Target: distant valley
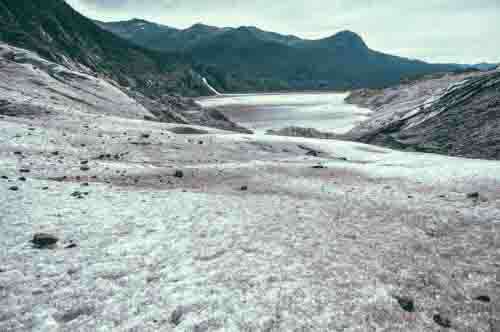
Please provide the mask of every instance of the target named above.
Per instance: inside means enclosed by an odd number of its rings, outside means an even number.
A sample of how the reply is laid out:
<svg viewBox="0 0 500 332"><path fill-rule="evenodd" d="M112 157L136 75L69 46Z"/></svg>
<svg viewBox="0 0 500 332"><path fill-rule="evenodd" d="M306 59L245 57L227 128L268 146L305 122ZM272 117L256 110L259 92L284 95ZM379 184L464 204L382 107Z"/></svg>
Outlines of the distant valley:
<svg viewBox="0 0 500 332"><path fill-rule="evenodd" d="M374 52L355 32L344 31L322 40L305 40L248 27L222 29L199 24L183 31L139 20L106 24L91 20L70 7L65 0L0 0L0 210L2 258L0 262L0 332L150 331L196 332L369 331L500 332L500 69L488 70L490 65L437 65ZM123 3L146 7L149 1L85 0L88 4L103 4L117 15L124 15ZM390 6L406 9L394 0ZM151 6L165 1L149 0ZM310 11L302 13L308 23Z"/></svg>

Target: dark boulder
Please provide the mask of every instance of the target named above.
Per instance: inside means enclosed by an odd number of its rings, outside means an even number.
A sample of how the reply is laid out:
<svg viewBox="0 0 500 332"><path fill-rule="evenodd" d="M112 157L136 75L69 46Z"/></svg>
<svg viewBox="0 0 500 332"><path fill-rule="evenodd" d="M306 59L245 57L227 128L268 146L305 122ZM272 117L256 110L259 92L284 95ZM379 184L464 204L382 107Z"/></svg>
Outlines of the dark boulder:
<svg viewBox="0 0 500 332"><path fill-rule="evenodd" d="M489 296L485 295L479 295L481 296L478 296L474 299L477 301L488 303L491 302L491 298Z"/></svg>
<svg viewBox="0 0 500 332"><path fill-rule="evenodd" d="M36 248L44 249L45 248L49 248L55 245L59 240L56 236L50 234L44 233L36 233L31 241Z"/></svg>
<svg viewBox="0 0 500 332"><path fill-rule="evenodd" d="M395 298L402 309L408 312L415 312L415 304L413 299L409 297L405 296L395 296Z"/></svg>

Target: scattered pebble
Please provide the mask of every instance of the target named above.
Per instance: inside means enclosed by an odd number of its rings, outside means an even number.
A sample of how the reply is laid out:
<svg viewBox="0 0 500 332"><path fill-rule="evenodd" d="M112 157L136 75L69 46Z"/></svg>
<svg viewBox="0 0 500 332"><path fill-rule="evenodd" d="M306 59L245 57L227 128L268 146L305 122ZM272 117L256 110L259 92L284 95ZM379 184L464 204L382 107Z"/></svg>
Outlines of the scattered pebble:
<svg viewBox="0 0 500 332"><path fill-rule="evenodd" d="M478 199L480 196L479 192L471 192L473 193L468 193L467 196L467 198L472 199Z"/></svg>
<svg viewBox="0 0 500 332"><path fill-rule="evenodd" d="M83 196L88 196L89 194L88 192L84 192L76 191L72 193L71 196L76 198L78 199L82 199L85 197Z"/></svg>
<svg viewBox="0 0 500 332"><path fill-rule="evenodd" d="M28 169L20 169L19 171L22 173L30 173L30 170Z"/></svg>
<svg viewBox="0 0 500 332"><path fill-rule="evenodd" d="M76 248L77 246L77 244L75 243L71 243L65 247L65 249L69 249Z"/></svg>
<svg viewBox="0 0 500 332"><path fill-rule="evenodd" d="M305 154L308 156L318 157L320 153L317 151L312 150L310 151L309 151Z"/></svg>
<svg viewBox="0 0 500 332"><path fill-rule="evenodd" d="M13 191L17 191L20 189L16 186L12 186L8 189L10 190Z"/></svg>
<svg viewBox="0 0 500 332"><path fill-rule="evenodd" d="M179 306L171 313L169 321L174 325L176 326L180 324L182 320L183 316L190 312L191 308L187 306Z"/></svg>
<svg viewBox="0 0 500 332"><path fill-rule="evenodd" d="M242 191L247 191L248 190L248 186L246 185L243 186L239 189Z"/></svg>
<svg viewBox="0 0 500 332"><path fill-rule="evenodd" d="M205 321L201 323L194 326L193 331L194 332L206 332L210 330L210 325L208 321Z"/></svg>
<svg viewBox="0 0 500 332"><path fill-rule="evenodd" d="M8 176L1 176L2 179L8 180L9 179Z"/></svg>
<svg viewBox="0 0 500 332"><path fill-rule="evenodd" d="M19 177L18 180L21 181L25 182L27 179L24 177Z"/></svg>
<svg viewBox="0 0 500 332"><path fill-rule="evenodd" d="M88 171L91 169L87 166L83 166L79 168L81 169L79 170L84 171Z"/></svg>
<svg viewBox="0 0 500 332"><path fill-rule="evenodd" d="M184 174L182 170L176 170L174 176L178 178L183 178L184 176Z"/></svg>
<svg viewBox="0 0 500 332"><path fill-rule="evenodd" d="M451 323L450 319L440 314L437 314L433 316L433 319L435 323L445 328L449 328L451 327Z"/></svg>
<svg viewBox="0 0 500 332"><path fill-rule="evenodd" d="M326 169L327 167L323 165L316 165L311 167L314 169Z"/></svg>

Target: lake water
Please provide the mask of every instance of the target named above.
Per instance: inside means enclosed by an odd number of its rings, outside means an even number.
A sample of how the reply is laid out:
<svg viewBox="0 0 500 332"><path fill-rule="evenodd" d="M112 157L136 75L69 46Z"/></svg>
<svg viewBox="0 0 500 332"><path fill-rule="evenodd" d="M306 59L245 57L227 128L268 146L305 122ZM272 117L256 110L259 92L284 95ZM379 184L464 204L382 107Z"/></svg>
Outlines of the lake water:
<svg viewBox="0 0 500 332"><path fill-rule="evenodd" d="M347 104L343 101L348 94L342 93L288 93L286 94L259 94L237 95L227 95L200 99L199 102L205 107L217 107L232 120L258 133L262 133L269 129L279 129L291 126L314 128L321 131L339 134L347 132L358 123L366 119L372 111Z"/></svg>

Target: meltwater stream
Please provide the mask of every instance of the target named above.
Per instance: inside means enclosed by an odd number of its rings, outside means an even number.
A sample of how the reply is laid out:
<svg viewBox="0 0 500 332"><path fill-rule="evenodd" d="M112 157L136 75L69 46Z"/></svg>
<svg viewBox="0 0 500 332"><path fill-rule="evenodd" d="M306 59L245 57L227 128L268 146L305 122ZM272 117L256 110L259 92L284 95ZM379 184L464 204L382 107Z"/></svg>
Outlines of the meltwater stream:
<svg viewBox="0 0 500 332"><path fill-rule="evenodd" d="M199 103L206 107L216 107L232 120L258 133L262 133L270 129L279 129L291 126L314 128L326 132L341 134L350 130L358 123L366 119L372 111L348 104L344 102L347 93L288 93L286 94L257 94L235 95L225 95L200 99Z"/></svg>

